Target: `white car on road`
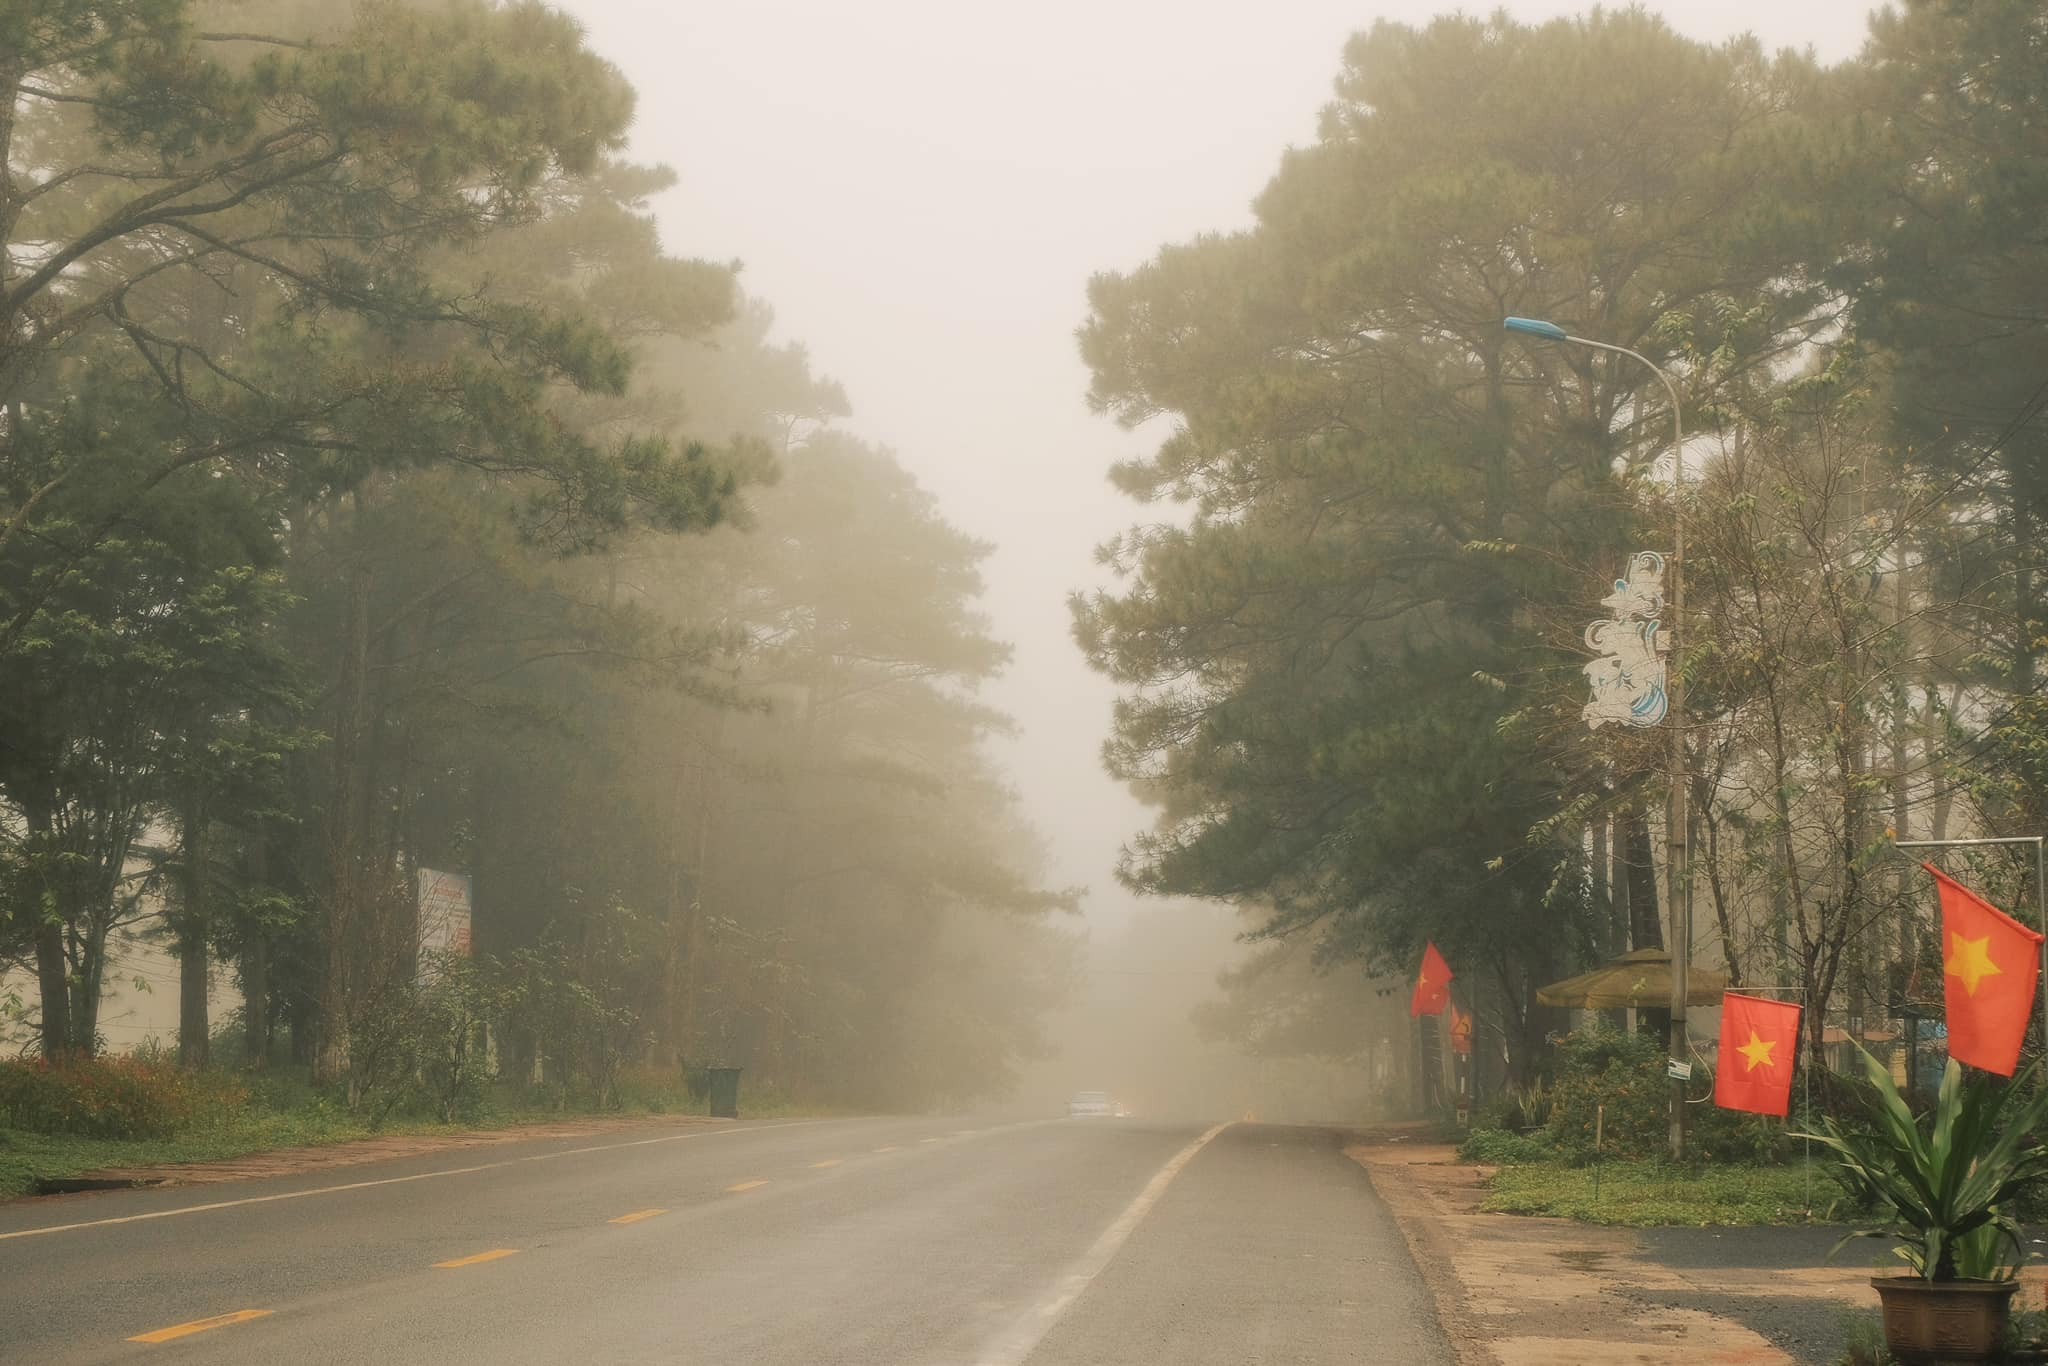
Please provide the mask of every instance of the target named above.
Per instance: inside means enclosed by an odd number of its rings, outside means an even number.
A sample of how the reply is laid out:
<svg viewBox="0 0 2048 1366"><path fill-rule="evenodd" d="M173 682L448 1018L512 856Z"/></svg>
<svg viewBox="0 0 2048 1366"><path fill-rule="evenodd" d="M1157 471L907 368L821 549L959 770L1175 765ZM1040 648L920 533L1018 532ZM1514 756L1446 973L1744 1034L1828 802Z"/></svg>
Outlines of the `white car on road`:
<svg viewBox="0 0 2048 1366"><path fill-rule="evenodd" d="M1099 1091L1082 1091L1076 1093L1068 1103L1068 1113L1070 1118L1108 1118L1116 1116L1116 1108L1107 1092Z"/></svg>

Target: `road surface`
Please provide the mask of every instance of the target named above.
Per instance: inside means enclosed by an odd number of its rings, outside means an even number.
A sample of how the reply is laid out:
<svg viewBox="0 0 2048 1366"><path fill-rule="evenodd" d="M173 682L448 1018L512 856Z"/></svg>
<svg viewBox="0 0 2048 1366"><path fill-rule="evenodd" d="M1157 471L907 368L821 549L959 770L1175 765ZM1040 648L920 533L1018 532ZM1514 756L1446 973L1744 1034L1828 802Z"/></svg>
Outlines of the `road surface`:
<svg viewBox="0 0 2048 1366"><path fill-rule="evenodd" d="M1281 1366L1363 1362L1432 1366L1452 1360L1400 1235L1334 1130L1237 1124L1216 1129L1110 1120L997 1124L902 1118L745 1123L557 1138L281 1178L0 1205L0 1361L69 1362L342 1363L737 1363L874 1363L878 1366Z"/></svg>

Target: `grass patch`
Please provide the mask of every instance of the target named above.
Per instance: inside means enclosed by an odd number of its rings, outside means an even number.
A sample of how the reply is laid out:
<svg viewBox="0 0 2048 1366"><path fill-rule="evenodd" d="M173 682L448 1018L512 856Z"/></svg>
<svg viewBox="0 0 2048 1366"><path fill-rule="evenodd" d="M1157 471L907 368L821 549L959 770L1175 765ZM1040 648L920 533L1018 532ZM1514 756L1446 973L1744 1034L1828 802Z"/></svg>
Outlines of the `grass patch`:
<svg viewBox="0 0 2048 1366"><path fill-rule="evenodd" d="M378 1136L451 1133L557 1121L593 1115L702 1115L704 1104L686 1095L680 1084L621 1086L618 1106L598 1113L506 1086L494 1087L480 1113L452 1124L395 1114L374 1125L366 1116L352 1114L308 1085L302 1073L281 1070L249 1075L246 1103L205 1108L169 1138L113 1139L42 1133L0 1126L0 1201L32 1193L40 1180L68 1177L99 1168L220 1160L276 1149L334 1144ZM762 1087L751 1097L743 1087L739 1108L743 1118L811 1117L830 1112Z"/></svg>
<svg viewBox="0 0 2048 1366"><path fill-rule="evenodd" d="M45 1134L0 1127L0 1200L33 1192L39 1179L64 1177L99 1168L224 1159L272 1149L336 1143L382 1134L436 1131L458 1127L394 1121L375 1131L362 1119L312 1108L279 1112L245 1107L234 1111L210 1113L170 1138L121 1140Z"/></svg>
<svg viewBox="0 0 2048 1366"><path fill-rule="evenodd" d="M1726 1164L1695 1167L1652 1161L1609 1162L1597 1170L1552 1164L1504 1166L1490 1178L1482 1209L1492 1212L1561 1217L1594 1224L1636 1227L1669 1226L1750 1226L1831 1222L1847 1216L1841 1190L1818 1162L1781 1165Z"/></svg>

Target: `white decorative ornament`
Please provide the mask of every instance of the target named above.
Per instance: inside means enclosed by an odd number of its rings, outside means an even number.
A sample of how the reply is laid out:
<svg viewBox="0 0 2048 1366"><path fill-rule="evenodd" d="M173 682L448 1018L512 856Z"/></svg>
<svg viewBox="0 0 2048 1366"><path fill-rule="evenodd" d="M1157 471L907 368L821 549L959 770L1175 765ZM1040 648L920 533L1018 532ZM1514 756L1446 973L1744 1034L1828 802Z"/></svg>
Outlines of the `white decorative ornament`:
<svg viewBox="0 0 2048 1366"><path fill-rule="evenodd" d="M1665 639L1660 635L1664 560L1660 554L1644 551L1632 556L1625 577L1614 581L1614 591L1601 601L1615 616L1590 623L1584 637L1587 646L1602 656L1588 663L1583 671L1594 694L1581 713L1592 730L1612 722L1643 729L1659 724L1667 714Z"/></svg>

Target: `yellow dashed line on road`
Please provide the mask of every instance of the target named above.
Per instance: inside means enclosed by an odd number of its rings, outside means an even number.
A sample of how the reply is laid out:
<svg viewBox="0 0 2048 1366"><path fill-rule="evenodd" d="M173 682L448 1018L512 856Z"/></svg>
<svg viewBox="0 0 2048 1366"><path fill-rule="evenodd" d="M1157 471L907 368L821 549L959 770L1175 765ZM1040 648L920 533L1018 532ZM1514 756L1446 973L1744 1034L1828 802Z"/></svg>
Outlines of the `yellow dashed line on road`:
<svg viewBox="0 0 2048 1366"><path fill-rule="evenodd" d="M661 1215L668 1211L663 1208L648 1208L615 1217L606 1222L617 1225L630 1224Z"/></svg>
<svg viewBox="0 0 2048 1366"><path fill-rule="evenodd" d="M464 1267L516 1255L517 1249L499 1248L490 1250L464 1257L442 1261L432 1264L437 1269L448 1269Z"/></svg>
<svg viewBox="0 0 2048 1366"><path fill-rule="evenodd" d="M766 1179L755 1179L737 1183L726 1188L727 1191L733 1193L749 1191L770 1184Z"/></svg>
<svg viewBox="0 0 2048 1366"><path fill-rule="evenodd" d="M885 1153L899 1150L899 1145L892 1145L880 1146L872 1151L877 1153Z"/></svg>
<svg viewBox="0 0 2048 1366"><path fill-rule="evenodd" d="M925 1138L920 1140L921 1143L928 1144L944 1141L942 1136L935 1136Z"/></svg>
<svg viewBox="0 0 2048 1366"><path fill-rule="evenodd" d="M275 1311L263 1309L245 1309L131 1336L127 1341L143 1343L161 1343L217 1328L268 1316Z"/></svg>
<svg viewBox="0 0 2048 1366"><path fill-rule="evenodd" d="M840 1164L843 1159L837 1158L831 1158L809 1164L812 1169L820 1169L833 1167Z"/></svg>

